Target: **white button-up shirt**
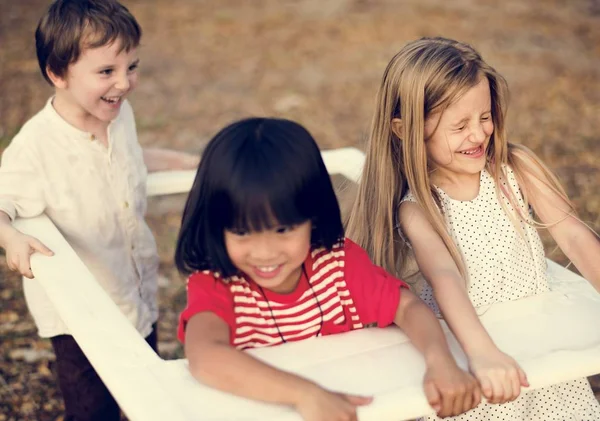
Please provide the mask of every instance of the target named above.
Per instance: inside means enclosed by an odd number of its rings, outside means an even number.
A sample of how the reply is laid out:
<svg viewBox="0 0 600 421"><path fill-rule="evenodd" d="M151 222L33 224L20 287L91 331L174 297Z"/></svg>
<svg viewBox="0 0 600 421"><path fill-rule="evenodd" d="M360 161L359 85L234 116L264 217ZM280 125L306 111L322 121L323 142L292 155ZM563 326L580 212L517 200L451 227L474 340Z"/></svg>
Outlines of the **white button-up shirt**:
<svg viewBox="0 0 600 421"><path fill-rule="evenodd" d="M108 127L108 149L91 135L72 126L62 119L54 109L50 99L42 110L26 123L3 154L0 169L0 207L12 220L16 217L31 217L46 213L101 285L143 337L149 335L153 324L158 319L157 292L158 257L154 238L144 219L146 208L146 169L141 148L138 142L133 113L129 103L125 101L118 116ZM70 333L37 281L23 278L26 300L41 337L48 337Z"/></svg>

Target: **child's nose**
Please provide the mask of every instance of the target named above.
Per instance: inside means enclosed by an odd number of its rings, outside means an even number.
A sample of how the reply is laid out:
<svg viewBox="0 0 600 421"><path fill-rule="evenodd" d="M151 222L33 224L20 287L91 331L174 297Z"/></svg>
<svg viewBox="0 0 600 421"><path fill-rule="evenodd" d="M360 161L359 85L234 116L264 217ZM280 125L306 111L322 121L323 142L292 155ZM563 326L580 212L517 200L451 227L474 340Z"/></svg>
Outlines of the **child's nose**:
<svg viewBox="0 0 600 421"><path fill-rule="evenodd" d="M487 135L486 134L484 128L482 124L476 124L471 133L471 140L475 143L480 143L484 141Z"/></svg>
<svg viewBox="0 0 600 421"><path fill-rule="evenodd" d="M115 85L117 89L125 91L128 90L131 84L128 75L121 75L118 79Z"/></svg>
<svg viewBox="0 0 600 421"><path fill-rule="evenodd" d="M270 240L265 238L255 242L251 250L251 257L259 262L266 263L272 263L269 261L277 256L277 247Z"/></svg>

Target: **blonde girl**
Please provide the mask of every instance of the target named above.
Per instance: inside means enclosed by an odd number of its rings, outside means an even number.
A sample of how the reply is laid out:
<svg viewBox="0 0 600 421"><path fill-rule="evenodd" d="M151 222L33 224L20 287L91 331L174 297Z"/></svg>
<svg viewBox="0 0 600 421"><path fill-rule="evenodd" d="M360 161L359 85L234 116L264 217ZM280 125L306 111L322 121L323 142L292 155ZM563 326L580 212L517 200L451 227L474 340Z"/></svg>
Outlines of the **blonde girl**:
<svg viewBox="0 0 600 421"><path fill-rule="evenodd" d="M477 310L493 303L518 299L548 290L544 252L535 226L547 227L559 246L589 281L600 291L600 244L594 234L576 216L572 205L556 178L532 152L522 146L508 143L505 131L507 88L505 81L471 46L444 38L426 38L409 43L391 61L385 71L378 95L359 192L348 222L347 235L364 248L376 264L397 275L413 281L415 288L432 309L443 316L465 351L472 372L477 378L488 401L456 420L533 420L557 419L600 420L600 408L587 381L583 379L520 394L521 387L528 387L526 375L513 359L498 349L479 321Z"/></svg>

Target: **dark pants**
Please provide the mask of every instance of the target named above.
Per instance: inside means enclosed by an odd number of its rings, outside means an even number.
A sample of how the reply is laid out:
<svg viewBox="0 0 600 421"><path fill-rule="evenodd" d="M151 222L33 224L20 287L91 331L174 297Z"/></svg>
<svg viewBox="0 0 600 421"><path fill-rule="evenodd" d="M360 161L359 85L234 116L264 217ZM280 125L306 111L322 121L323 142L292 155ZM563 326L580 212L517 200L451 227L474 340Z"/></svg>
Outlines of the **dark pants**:
<svg viewBox="0 0 600 421"><path fill-rule="evenodd" d="M120 421L120 410L116 402L74 339L71 335L60 335L51 338L52 345L56 356L55 371L60 389L64 398L65 414L64 421ZM148 344L157 352L157 327L154 323L152 333L145 338Z"/></svg>

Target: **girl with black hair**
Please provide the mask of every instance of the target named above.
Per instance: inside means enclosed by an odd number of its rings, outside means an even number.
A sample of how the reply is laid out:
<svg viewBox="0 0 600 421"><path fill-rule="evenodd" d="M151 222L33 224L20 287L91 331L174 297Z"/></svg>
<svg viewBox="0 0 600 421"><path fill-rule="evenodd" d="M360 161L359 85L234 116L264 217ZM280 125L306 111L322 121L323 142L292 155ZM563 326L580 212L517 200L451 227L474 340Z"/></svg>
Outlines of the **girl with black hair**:
<svg viewBox="0 0 600 421"><path fill-rule="evenodd" d="M440 416L456 415L477 406L481 394L472 376L458 368L449 350L440 326L433 313L402 282L371 263L365 251L344 236L339 206L328 174L315 141L307 131L297 123L279 119L251 118L231 124L219 132L207 146L184 210L175 259L179 271L188 274L187 305L180 318L179 337L184 344L192 375L207 385L248 398L293 406L305 420L356 420L356 407L370 403L372 398L331 392L303 378L274 368L244 353L245 349L268 346L359 329L371 324L384 327L394 323L401 327L425 358L427 365L424 388L428 401Z"/></svg>

